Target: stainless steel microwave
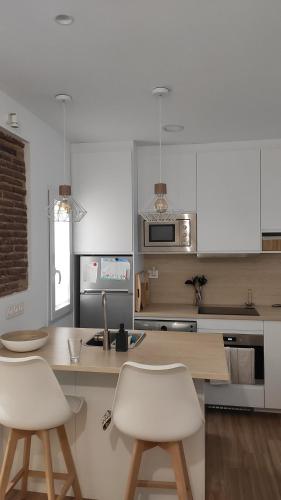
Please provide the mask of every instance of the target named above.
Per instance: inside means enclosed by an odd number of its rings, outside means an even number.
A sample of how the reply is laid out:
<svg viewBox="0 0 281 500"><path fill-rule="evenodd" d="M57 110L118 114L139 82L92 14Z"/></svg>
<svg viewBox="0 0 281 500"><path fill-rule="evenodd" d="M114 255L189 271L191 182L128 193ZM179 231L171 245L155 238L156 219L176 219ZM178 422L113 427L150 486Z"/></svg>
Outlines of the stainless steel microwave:
<svg viewBox="0 0 281 500"><path fill-rule="evenodd" d="M172 222L147 222L139 215L140 231L140 251L143 253L187 253L196 252L196 213L184 213L178 215L176 220Z"/></svg>

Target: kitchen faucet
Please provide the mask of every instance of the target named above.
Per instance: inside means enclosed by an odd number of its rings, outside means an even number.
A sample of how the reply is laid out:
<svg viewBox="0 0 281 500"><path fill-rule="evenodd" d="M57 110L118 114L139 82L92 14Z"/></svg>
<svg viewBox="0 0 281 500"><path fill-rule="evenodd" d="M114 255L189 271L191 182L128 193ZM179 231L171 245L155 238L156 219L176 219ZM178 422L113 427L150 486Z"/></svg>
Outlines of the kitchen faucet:
<svg viewBox="0 0 281 500"><path fill-rule="evenodd" d="M110 342L110 334L108 329L107 312L107 298L106 291L102 291L101 294L102 298L102 302L104 318L104 323L103 342L103 350L107 351L111 349Z"/></svg>

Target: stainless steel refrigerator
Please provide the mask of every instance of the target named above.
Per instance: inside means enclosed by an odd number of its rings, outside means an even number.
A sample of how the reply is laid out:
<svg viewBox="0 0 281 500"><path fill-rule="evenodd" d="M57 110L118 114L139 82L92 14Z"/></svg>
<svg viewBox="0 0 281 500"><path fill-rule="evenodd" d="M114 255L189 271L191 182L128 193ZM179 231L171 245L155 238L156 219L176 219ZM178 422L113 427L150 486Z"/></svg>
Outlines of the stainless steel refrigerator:
<svg viewBox="0 0 281 500"><path fill-rule="evenodd" d="M132 329L133 325L133 261L131 256L80 256L80 300L79 307L80 327L100 328L104 328L104 322L101 293L104 289L107 293L108 327L112 329L119 328L120 323L124 323L126 329Z"/></svg>

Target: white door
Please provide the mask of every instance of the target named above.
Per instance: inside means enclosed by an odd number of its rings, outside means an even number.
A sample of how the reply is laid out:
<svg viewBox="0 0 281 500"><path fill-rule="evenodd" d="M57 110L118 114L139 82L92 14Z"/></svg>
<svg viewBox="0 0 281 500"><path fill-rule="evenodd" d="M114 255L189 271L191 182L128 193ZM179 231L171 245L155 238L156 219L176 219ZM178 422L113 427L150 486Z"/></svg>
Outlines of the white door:
<svg viewBox="0 0 281 500"><path fill-rule="evenodd" d="M74 224L74 252L79 254L96 253L101 254L105 253L120 254L132 253L132 155L130 150L114 151L88 151L87 144L83 152L83 145L77 145L77 150L73 151L71 159L72 177L72 188L74 197L82 204L88 212L81 222Z"/></svg>
<svg viewBox="0 0 281 500"><path fill-rule="evenodd" d="M261 153L261 226L262 232L281 232L281 195L280 197L281 189L281 148L262 148Z"/></svg>
<svg viewBox="0 0 281 500"><path fill-rule="evenodd" d="M175 209L185 212L196 212L196 153L188 151L185 146L164 146L162 152L162 181L167 183L167 197ZM150 205L153 199L154 191L154 184L159 182L159 146L139 146L136 153L138 173L138 206L139 210L144 210Z"/></svg>
<svg viewBox="0 0 281 500"><path fill-rule="evenodd" d="M197 218L198 252L205 253L255 253L261 251L260 219L260 150L238 150L236 151L221 151L201 152L197 153Z"/></svg>

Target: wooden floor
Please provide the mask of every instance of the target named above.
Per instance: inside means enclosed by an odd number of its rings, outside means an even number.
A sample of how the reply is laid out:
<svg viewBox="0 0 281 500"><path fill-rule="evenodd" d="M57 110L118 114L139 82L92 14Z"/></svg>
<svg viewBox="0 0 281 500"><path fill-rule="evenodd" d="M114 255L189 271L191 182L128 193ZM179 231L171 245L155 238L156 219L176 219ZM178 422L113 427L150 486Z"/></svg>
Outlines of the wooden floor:
<svg viewBox="0 0 281 500"><path fill-rule="evenodd" d="M211 410L206 414L206 430L207 434L206 445L206 473L206 500L281 500L281 415L257 413L249 414L219 412ZM30 493L26 500L47 500L45 495ZM17 493L11 493L7 500L21 500Z"/></svg>
<svg viewBox="0 0 281 500"><path fill-rule="evenodd" d="M207 414L206 424L207 440L206 444L207 452L207 459L206 500L281 500L281 415L257 413L247 414L239 414L212 411Z"/></svg>

